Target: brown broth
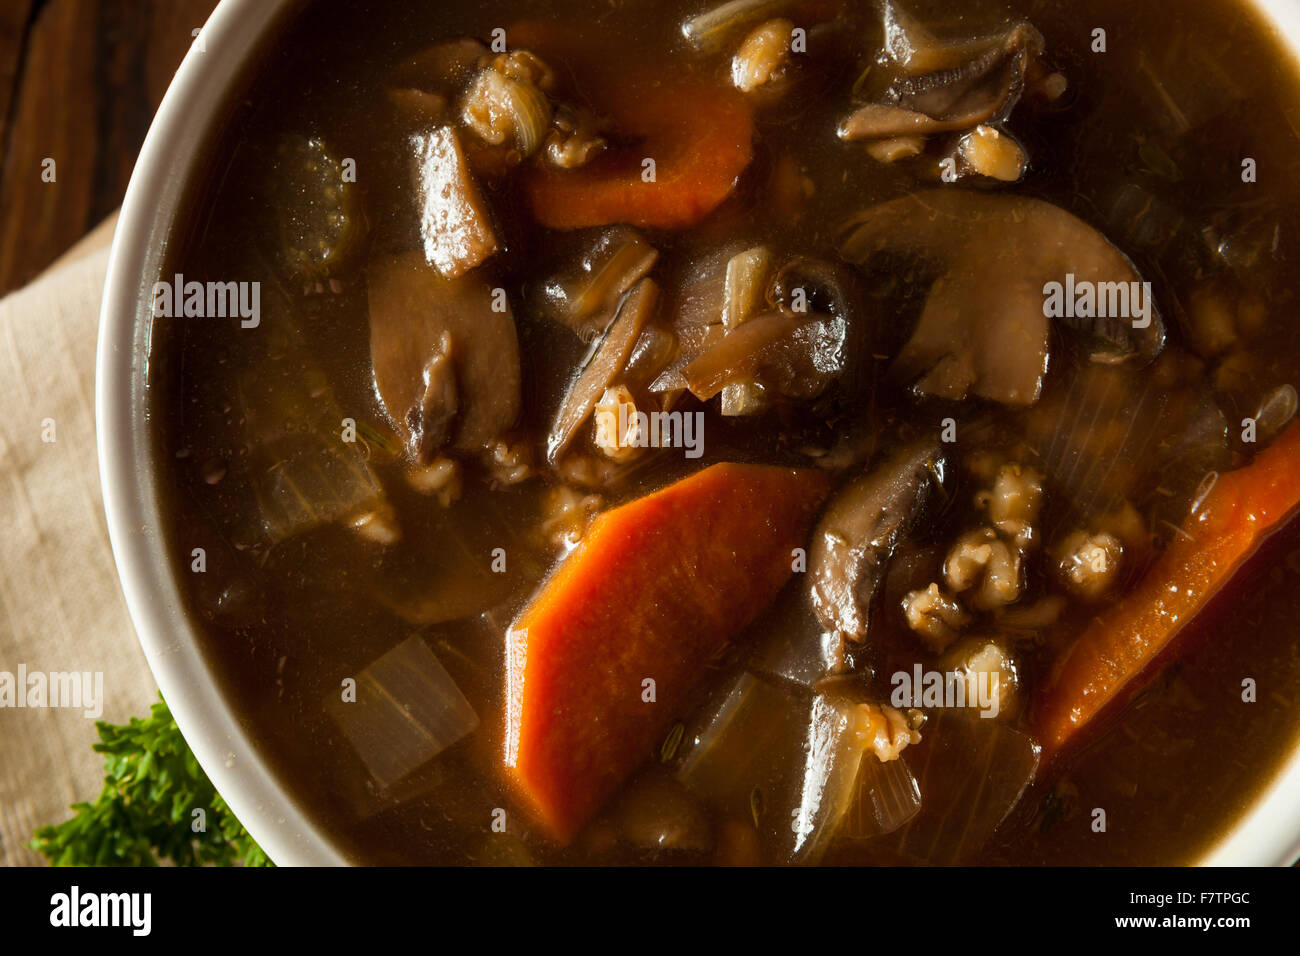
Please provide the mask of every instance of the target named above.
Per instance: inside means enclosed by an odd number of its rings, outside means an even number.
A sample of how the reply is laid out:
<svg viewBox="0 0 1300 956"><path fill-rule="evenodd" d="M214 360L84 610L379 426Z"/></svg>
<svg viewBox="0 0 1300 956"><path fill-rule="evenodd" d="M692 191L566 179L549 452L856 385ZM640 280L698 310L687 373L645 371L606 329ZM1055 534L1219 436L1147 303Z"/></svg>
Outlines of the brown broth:
<svg viewBox="0 0 1300 956"><path fill-rule="evenodd" d="M694 2L415 3L319 0L290 21L273 55L251 72L173 230L163 276L262 281L264 325L256 331L212 320L155 320L150 361L155 445L176 572L214 673L235 710L290 792L352 860L369 863L500 862L488 842L491 809L517 806L498 776L502 658L499 641L477 617L423 628L403 620L385 606L460 572L451 541L480 557L502 542L525 557L503 581L470 574L463 587L480 588L502 624L522 605L554 557L527 537L540 515L540 482L494 492L468 474L465 497L449 511L405 488L394 464L377 464L404 535L389 551L363 546L342 527L325 527L265 548L240 525L252 510L239 389L267 355L298 347L314 358L345 413L359 421L384 420L370 380L365 285L359 266L335 294L303 295L276 274L274 213L263 192L271 145L284 129L318 134L357 162L373 243L399 245L411 238L406 181L382 98L382 82L394 63L433 41L489 31L532 16L581 23L581 35L614 56L656 64L680 55L676 26ZM1225 0L1166 3L930 0L910 7L939 33L983 34L1016 17L1027 17L1046 37L1047 60L1078 90L1075 105L1042 122L1017 112L1010 123L1032 157L1031 173L1013 191L1056 203L1100 228L1131 257L1162 299L1184 296L1199 275L1177 254L1127 241L1105 225L1107 205L1125 182L1151 184L1182 216L1198 221L1242 204L1273 209L1282 225L1282 257L1268 277L1269 326L1257 354L1262 379L1277 383L1300 379L1300 343L1289 317L1300 275L1285 255L1294 250L1300 94L1292 64L1246 5ZM1300 681L1300 527L1293 523L1276 535L1178 642L1144 692L1028 792L976 862L1122 864L1191 862L1251 804L1296 740ZM829 135L847 102L848 75L823 98L759 119L756 159L736 195L694 232L653 235L669 286L732 235L834 257L836 227L846 214L906 193L916 182L906 168L881 166ZM415 632L423 635L479 711L481 728L403 786L410 798L378 812L361 764L322 706L340 682ZM510 246L493 268L511 293L527 365L523 425L542 429L579 348L522 305L532 290L580 247L573 237L528 234L526 214L508 190L489 197L506 223ZM1176 76L1202 75L1207 57L1237 86L1233 112L1180 138L1174 157L1160 145L1152 102L1134 93L1143 83L1142 57ZM800 442L819 438L818 427L793 416L779 434L755 433L710 414L707 453L700 462L662 461L621 491L624 499L716 460L797 461ZM763 211L763 179L777 155L792 155L818 187L804 215L793 225ZM591 833L562 850L529 838L527 852L546 863L645 862L634 850L599 850ZM915 290L868 276L874 307L907 323L916 312ZM870 413L883 425L922 415L904 394L881 386ZM895 863L892 842L836 848L833 862ZM1075 633L1088 612L1075 609L1045 650L1027 652L1031 681L1047 667L1049 650ZM949 541L970 516L957 508L925 532L931 542ZM1258 160L1260 182L1243 187L1238 174L1243 155ZM1240 703L1242 677L1258 679L1259 703ZM1107 807L1108 832L1092 833L1088 811ZM1108 52L1089 53L1092 28L1107 30ZM207 572L190 574L189 553L206 548ZM1017 440L1015 423L999 418L1000 443ZM882 653L894 654L903 637L885 634ZM285 319L302 339L299 347L284 336ZM864 2L857 21L875 21Z"/></svg>

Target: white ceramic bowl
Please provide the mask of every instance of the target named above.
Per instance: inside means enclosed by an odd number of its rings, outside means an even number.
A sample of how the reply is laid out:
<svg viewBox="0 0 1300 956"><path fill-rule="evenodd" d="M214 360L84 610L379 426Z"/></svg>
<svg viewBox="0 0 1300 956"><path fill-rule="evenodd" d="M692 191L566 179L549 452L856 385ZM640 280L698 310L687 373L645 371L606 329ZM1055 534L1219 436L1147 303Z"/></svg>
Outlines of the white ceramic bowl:
<svg viewBox="0 0 1300 956"><path fill-rule="evenodd" d="M146 389L150 334L149 291L158 274L172 218L190 175L229 91L280 16L295 9L301 0L221 0L176 74L149 131L124 201L108 267L98 346L96 401L100 471L110 536L127 603L147 659L178 724L207 773L245 827L278 865L334 865L348 862L326 833L312 823L274 778L220 692L201 654L196 634L185 614L170 558L164 553L155 477L152 472ZM1217 865L1288 865L1300 857L1300 750L1296 751L1246 817L1202 860ZM1300 53L1300 0L1255 0L1293 51Z"/></svg>

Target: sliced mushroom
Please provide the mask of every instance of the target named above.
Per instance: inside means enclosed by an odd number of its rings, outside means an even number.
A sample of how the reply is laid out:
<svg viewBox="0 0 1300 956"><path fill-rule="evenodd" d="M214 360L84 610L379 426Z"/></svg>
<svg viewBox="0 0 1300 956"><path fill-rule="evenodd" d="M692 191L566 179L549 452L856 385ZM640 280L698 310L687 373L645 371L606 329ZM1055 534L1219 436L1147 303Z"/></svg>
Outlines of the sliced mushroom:
<svg viewBox="0 0 1300 956"><path fill-rule="evenodd" d="M414 178L418 201L419 230L426 258L446 278L455 278L477 266L498 251L498 242L484 202L466 160L458 133L449 125L411 136L414 164Z"/></svg>
<svg viewBox="0 0 1300 956"><path fill-rule="evenodd" d="M1031 25L1022 21L998 36L953 42L938 41L892 2L883 3L886 53L877 76L881 77L868 102L843 120L837 132L841 139L853 141L929 134L969 129L981 123L998 121L1008 115L1020 98L1029 66L1043 50L1043 37Z"/></svg>
<svg viewBox="0 0 1300 956"><path fill-rule="evenodd" d="M755 318L725 335L685 368L684 375L690 391L701 400L711 399L730 384L757 382L786 397L808 399L821 394L842 367L837 357L843 353L845 326L839 319L819 314L801 315L785 312L773 312Z"/></svg>
<svg viewBox="0 0 1300 956"><path fill-rule="evenodd" d="M459 409L459 404L452 339L449 331L444 331L424 367L422 378L423 393L418 405L418 420L421 424L421 446L426 449L442 448L450 441L453 424Z"/></svg>
<svg viewBox="0 0 1300 956"><path fill-rule="evenodd" d="M723 392L724 414L744 414L761 410L772 399L808 400L823 395L834 381L849 398L858 394L857 377L866 357L863 307L855 279L844 266L805 256L792 257L773 273L772 262L782 262L764 247L733 248L702 261L677 299L674 327L678 345L676 357L650 385L652 393L673 393L686 388L703 401Z"/></svg>
<svg viewBox="0 0 1300 956"><path fill-rule="evenodd" d="M891 0L882 0L879 6L883 33L883 61L905 76L918 76L952 68L969 57L970 42L963 44L959 42L943 43L905 9Z"/></svg>
<svg viewBox="0 0 1300 956"><path fill-rule="evenodd" d="M867 332L863 301L856 278L843 265L808 256L794 256L773 277L768 299L776 306L798 313L803 308L830 316L842 336L837 351L816 356L817 368L825 373L834 368L834 373L851 392L856 390L865 360Z"/></svg>
<svg viewBox="0 0 1300 956"><path fill-rule="evenodd" d="M478 453L515 422L520 402L520 361L514 320L507 303L505 311L496 311L493 294L487 283L468 277L444 279L416 253L372 260L368 273L371 355L377 392L414 459L427 465L444 445L466 453Z"/></svg>
<svg viewBox="0 0 1300 956"><path fill-rule="evenodd" d="M694 360L721 341L726 333L726 327L721 320L725 310L727 268L733 258L744 250L744 245L730 244L696 259L676 291L666 312L670 318L673 332L679 343L678 352L670 364L651 384L650 389L654 393L680 394L688 389L684 371ZM758 297L761 312L766 312L766 279Z"/></svg>
<svg viewBox="0 0 1300 956"><path fill-rule="evenodd" d="M1028 63L1043 51L1043 38L1030 24L1022 22L1015 25L1003 35L984 41L972 41L936 46L916 61L927 65L927 72L902 76L890 86L889 95L897 104L945 122L961 121L964 125L972 126L1007 114L1019 99Z"/></svg>
<svg viewBox="0 0 1300 956"><path fill-rule="evenodd" d="M650 385L676 355L678 350L677 336L657 322L648 322L644 327L628 360L623 380L629 388L638 393L651 392Z"/></svg>
<svg viewBox="0 0 1300 956"><path fill-rule="evenodd" d="M766 299L776 310L750 318L708 341L683 370L686 385L696 397L706 401L731 384L756 382L767 394L802 400L818 397L838 378L850 393L856 392L856 379L862 359L862 319L860 301L851 277L840 267L808 257L794 257L773 275Z"/></svg>
<svg viewBox="0 0 1300 956"><path fill-rule="evenodd" d="M643 329L655 309L658 299L658 287L652 279L643 278L625 296L613 321L603 335L594 345L587 361L571 385L561 404L547 439L547 457L554 465L589 417L603 394L625 370Z"/></svg>
<svg viewBox="0 0 1300 956"><path fill-rule="evenodd" d="M686 365L683 371L685 384L698 399L709 400L723 390L728 384L753 381L768 357L784 348L804 326L822 320L819 316L802 317L787 313L773 312L756 317L734 330L714 337L714 343Z"/></svg>
<svg viewBox="0 0 1300 956"><path fill-rule="evenodd" d="M945 459L937 441L922 440L905 447L888 460L847 486L832 500L815 529L809 559L811 604L823 625L859 643L866 637L870 621L871 605L883 579L886 566L897 545L919 517L945 472Z"/></svg>
<svg viewBox="0 0 1300 956"><path fill-rule="evenodd" d="M587 340L603 332L624 295L655 266L659 253L639 233L629 227L617 226L602 232L583 256L573 273L548 281L543 288L543 311Z"/></svg>
<svg viewBox="0 0 1300 956"><path fill-rule="evenodd" d="M1030 198L956 189L936 189L916 193L869 209L847 222L840 253L849 262L864 263L876 253L895 253L921 258L944 270L932 286L914 332L895 360L890 374L923 393L956 400L972 394L1015 406L1037 402L1048 363L1049 323L1044 306L1050 283L1089 283L1102 290L1142 281L1132 262L1095 229L1059 207ZM1150 301L1148 314L1138 318L1115 316L1060 319L1088 339L1089 358L1096 363L1146 365L1160 352L1164 342L1164 324Z"/></svg>
<svg viewBox="0 0 1300 956"><path fill-rule="evenodd" d="M887 103L871 103L859 107L842 121L837 128L838 138L848 141L860 141L890 140L904 137L924 136L969 128L965 117L953 121L938 120L918 111Z"/></svg>

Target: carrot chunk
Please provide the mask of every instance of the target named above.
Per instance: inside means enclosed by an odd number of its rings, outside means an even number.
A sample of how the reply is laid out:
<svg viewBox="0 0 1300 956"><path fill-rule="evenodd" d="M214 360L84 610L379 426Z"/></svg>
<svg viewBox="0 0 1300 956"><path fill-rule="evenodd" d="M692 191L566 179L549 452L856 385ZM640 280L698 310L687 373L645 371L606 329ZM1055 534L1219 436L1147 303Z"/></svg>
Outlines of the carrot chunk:
<svg viewBox="0 0 1300 956"><path fill-rule="evenodd" d="M548 228L571 229L625 222L644 228L678 229L694 225L730 195L752 158L753 111L746 98L721 80L697 74L666 74L634 51L610 61L604 46L584 23L529 20L514 25L507 32L509 45L537 53L563 77L574 77L579 85L563 95L588 106L606 122L611 148L582 167L564 171L541 164L530 167L523 187L537 221ZM653 160L653 175L645 160Z"/></svg>
<svg viewBox="0 0 1300 956"><path fill-rule="evenodd" d="M603 91L601 98L618 133L635 141L632 145L617 147L575 171L536 167L527 184L533 214L544 227L570 229L624 222L645 228L680 229L697 223L729 196L752 157L752 109L739 93L715 81L694 77L651 78L634 73L622 75Z"/></svg>
<svg viewBox="0 0 1300 956"><path fill-rule="evenodd" d="M506 772L536 816L555 839L565 843L654 749L707 667L774 597L793 571L793 549L803 546L808 526L827 489L827 479L819 471L727 463L714 465L661 490L598 516L578 547L547 580L507 633Z"/></svg>
<svg viewBox="0 0 1300 956"><path fill-rule="evenodd" d="M1300 505L1300 422L1289 427L1248 466L1220 475L1184 528L1128 597L1096 618L1059 659L1037 702L1034 721L1046 758L1057 752L1084 726L1127 689L1136 690L1136 678L1214 596L1257 549Z"/></svg>

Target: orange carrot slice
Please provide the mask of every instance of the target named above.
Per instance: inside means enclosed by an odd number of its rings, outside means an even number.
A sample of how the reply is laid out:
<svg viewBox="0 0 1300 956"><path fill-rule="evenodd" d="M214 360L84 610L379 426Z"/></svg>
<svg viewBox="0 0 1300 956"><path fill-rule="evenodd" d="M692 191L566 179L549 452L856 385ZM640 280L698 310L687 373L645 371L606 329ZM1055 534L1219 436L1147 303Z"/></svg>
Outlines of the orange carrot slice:
<svg viewBox="0 0 1300 956"><path fill-rule="evenodd" d="M608 122L617 144L584 166L573 170L560 170L540 165L529 170L524 188L537 221L550 228L569 229L618 223L661 229L685 228L699 221L729 196L752 158L753 116L748 100L720 80L699 75L671 75L637 60L635 50L610 62L600 41L586 33L583 25L526 20L507 30L509 45L537 53L564 77L576 77L580 87L566 92L567 96L579 95ZM654 159L654 174L651 182L644 161Z"/></svg>
<svg viewBox="0 0 1300 956"><path fill-rule="evenodd" d="M708 666L774 597L793 570L793 549L803 546L809 522L828 487L820 471L726 463L714 465L659 491L598 516L576 550L560 565L508 631L506 763L508 775L543 826L557 840L566 843L658 744Z"/></svg>
<svg viewBox="0 0 1300 956"><path fill-rule="evenodd" d="M1247 467L1220 475L1184 528L1130 595L1095 619L1059 660L1037 701L1035 724L1046 758L1060 750L1076 733L1126 690L1136 690L1136 679L1191 619L1205 606L1261 544L1300 504L1300 423L1294 423Z"/></svg>
<svg viewBox="0 0 1300 956"><path fill-rule="evenodd" d="M527 187L533 213L540 223L550 228L569 229L617 223L664 229L685 228L701 220L731 194L752 156L753 121L750 107L740 94L716 81L697 77L652 77L633 74L621 76L600 93L615 131L636 141L633 145L615 147L578 170L561 170L540 166L532 172ZM648 161L653 160L652 177Z"/></svg>

